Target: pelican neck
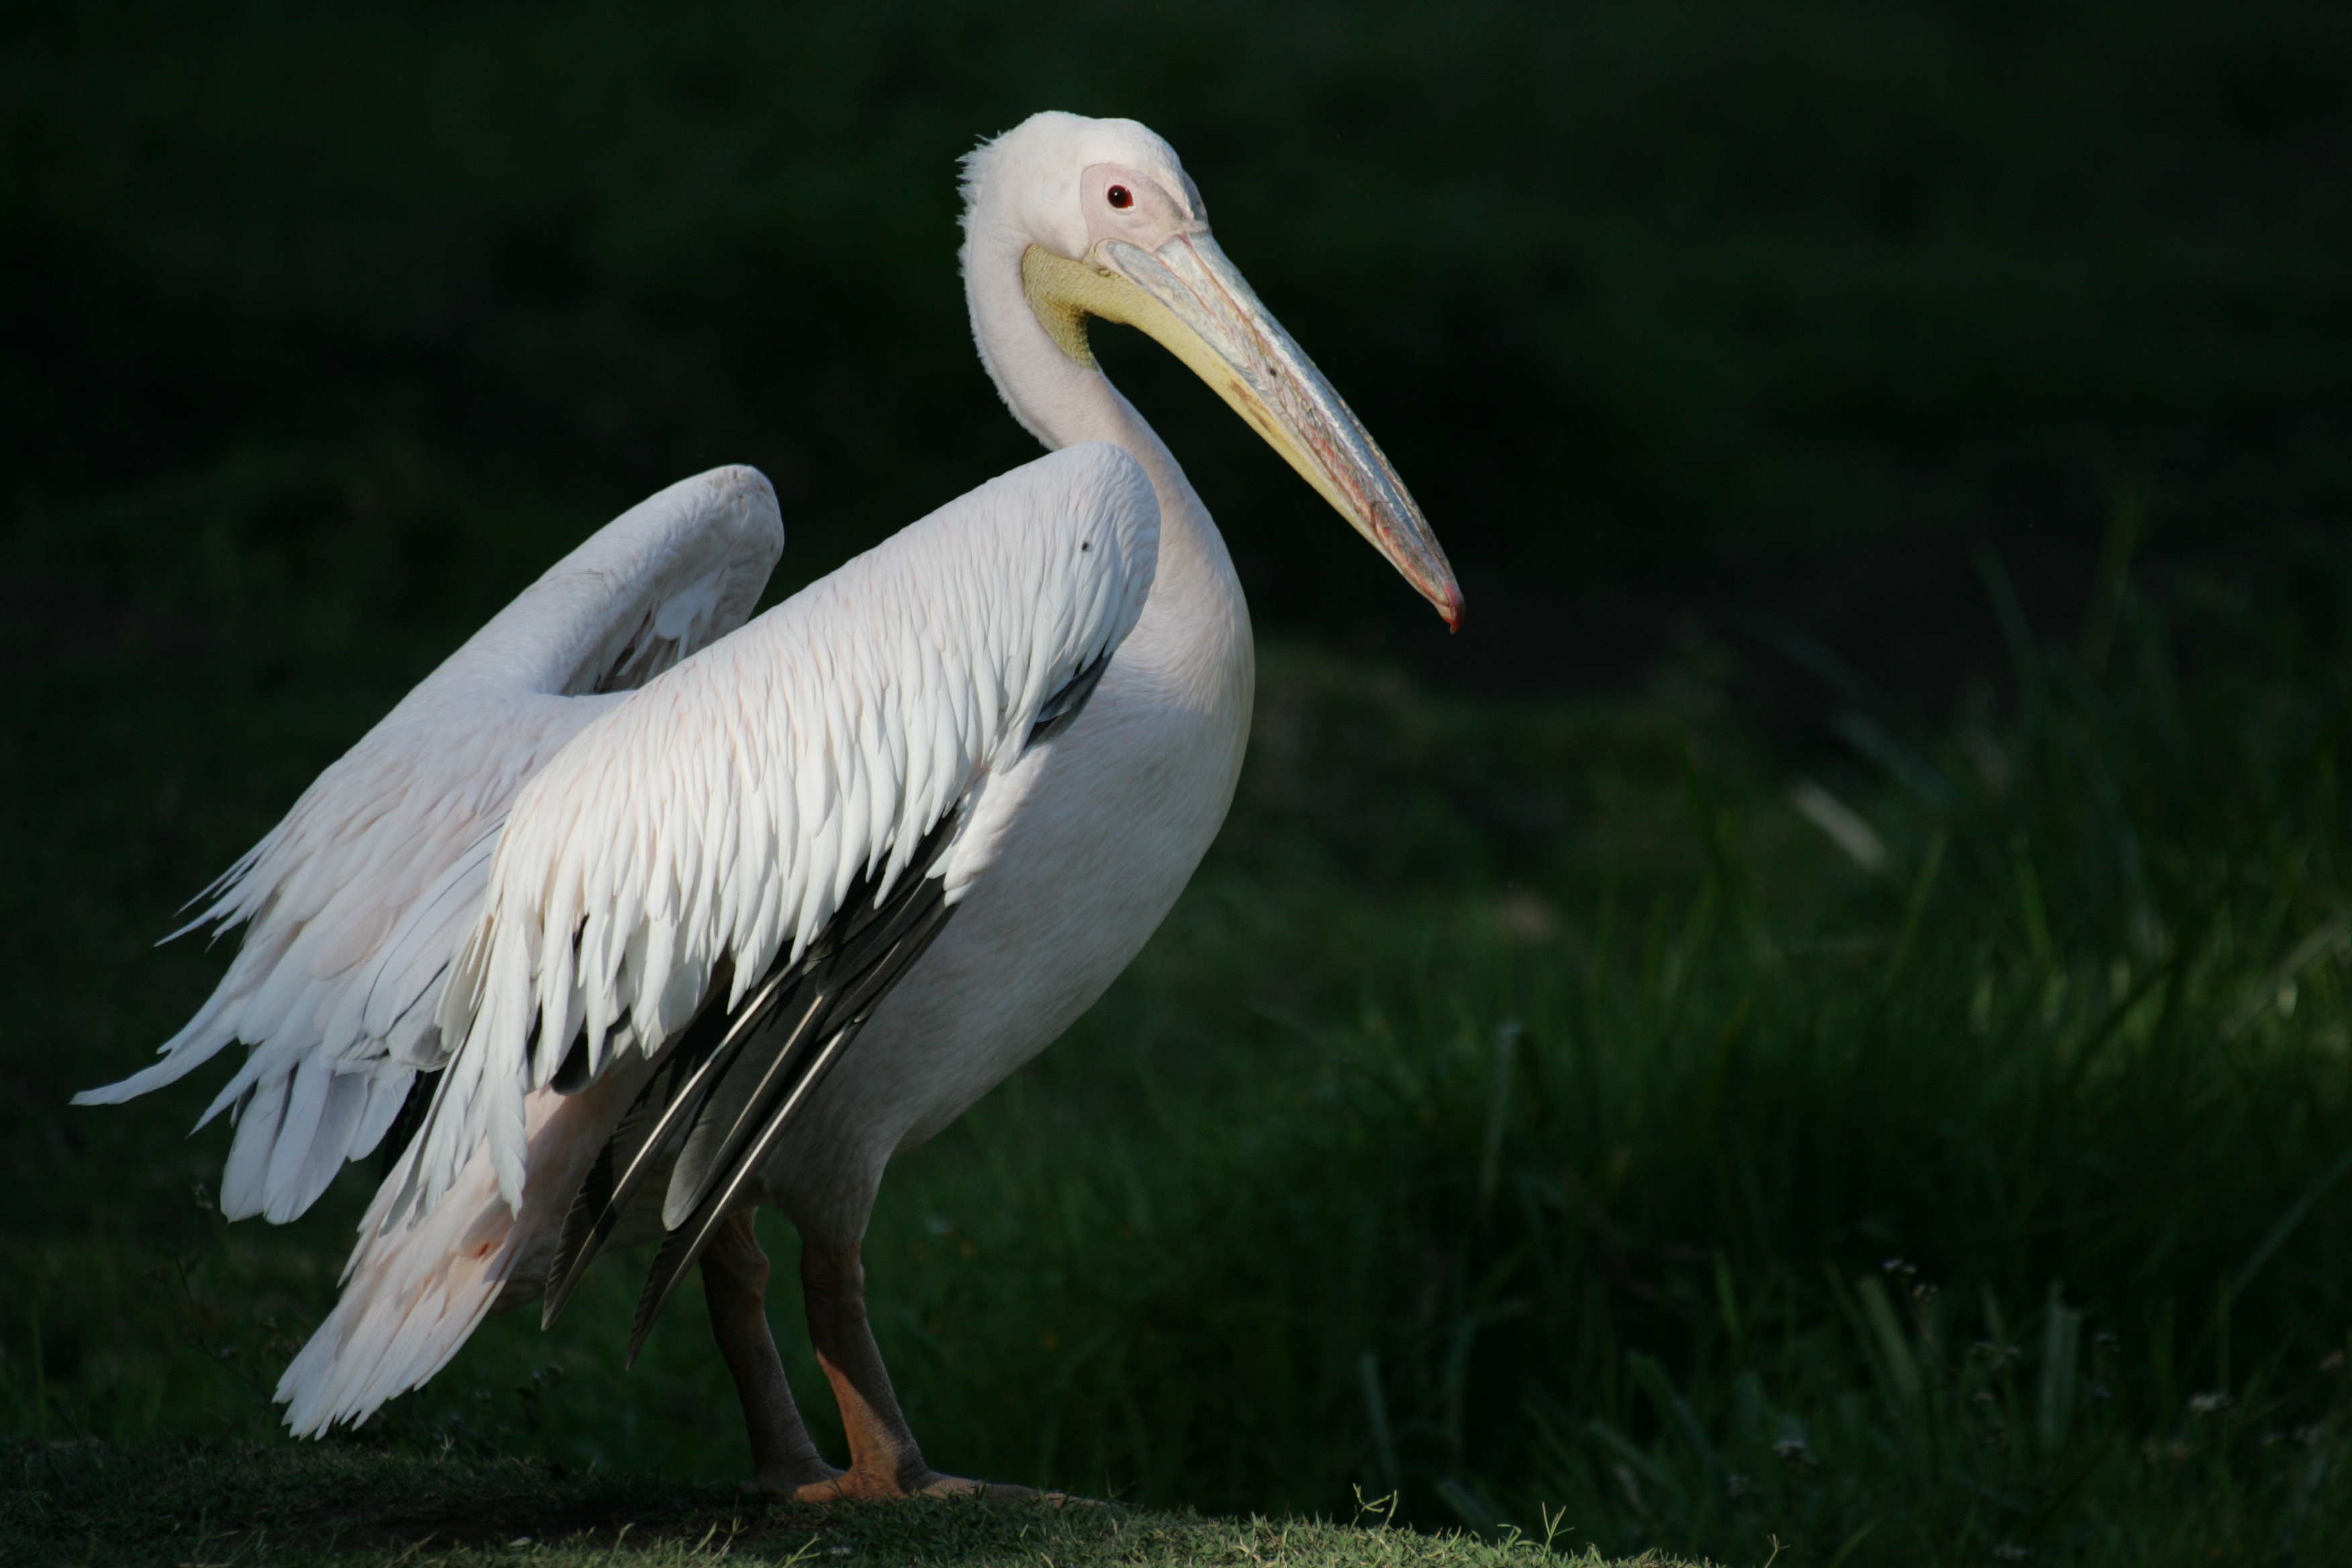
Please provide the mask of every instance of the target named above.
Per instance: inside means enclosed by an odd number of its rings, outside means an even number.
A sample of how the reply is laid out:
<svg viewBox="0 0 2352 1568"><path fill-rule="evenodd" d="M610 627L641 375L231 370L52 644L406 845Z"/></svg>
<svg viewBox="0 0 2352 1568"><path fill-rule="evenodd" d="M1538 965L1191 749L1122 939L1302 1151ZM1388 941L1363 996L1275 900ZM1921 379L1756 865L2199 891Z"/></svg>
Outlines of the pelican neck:
<svg viewBox="0 0 2352 1568"><path fill-rule="evenodd" d="M1192 677L1238 691L1245 715L1253 660L1246 605L1226 545L1201 499L1163 440L1097 365L1081 365L1068 357L1037 322L1020 283L1020 258L1027 241L1002 229L987 236L976 225L965 258L967 291L976 342L984 365L1013 416L1051 451L1095 439L1118 445L1140 463L1152 484L1160 510L1158 568L1142 616L1120 658L1189 668Z"/></svg>

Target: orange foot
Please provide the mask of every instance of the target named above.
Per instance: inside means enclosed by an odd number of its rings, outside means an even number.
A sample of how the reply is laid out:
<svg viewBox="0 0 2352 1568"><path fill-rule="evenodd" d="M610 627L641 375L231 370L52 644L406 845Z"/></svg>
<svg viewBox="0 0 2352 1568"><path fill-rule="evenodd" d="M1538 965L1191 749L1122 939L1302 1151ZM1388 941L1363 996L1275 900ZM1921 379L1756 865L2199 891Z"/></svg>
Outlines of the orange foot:
<svg viewBox="0 0 2352 1568"><path fill-rule="evenodd" d="M911 1475L873 1468L863 1471L854 1468L827 1479L800 1486L793 1493L803 1502L882 1501L918 1496L944 1497L978 1493L1001 1501L1038 1497L1034 1489L1014 1485L985 1482L925 1469Z"/></svg>

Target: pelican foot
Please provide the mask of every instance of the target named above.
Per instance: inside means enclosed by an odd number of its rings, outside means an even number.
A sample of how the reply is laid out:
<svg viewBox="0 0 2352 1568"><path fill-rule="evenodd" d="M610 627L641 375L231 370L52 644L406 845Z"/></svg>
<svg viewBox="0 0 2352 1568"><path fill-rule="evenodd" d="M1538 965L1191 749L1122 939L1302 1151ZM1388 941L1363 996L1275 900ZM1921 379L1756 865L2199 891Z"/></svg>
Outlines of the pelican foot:
<svg viewBox="0 0 2352 1568"><path fill-rule="evenodd" d="M997 1501L1039 1498L1036 1489L1023 1486L987 1482L926 1470L910 1477L876 1468L862 1472L855 1468L832 1479L798 1487L794 1495L803 1502L884 1501L919 1496L944 1498L979 1493Z"/></svg>

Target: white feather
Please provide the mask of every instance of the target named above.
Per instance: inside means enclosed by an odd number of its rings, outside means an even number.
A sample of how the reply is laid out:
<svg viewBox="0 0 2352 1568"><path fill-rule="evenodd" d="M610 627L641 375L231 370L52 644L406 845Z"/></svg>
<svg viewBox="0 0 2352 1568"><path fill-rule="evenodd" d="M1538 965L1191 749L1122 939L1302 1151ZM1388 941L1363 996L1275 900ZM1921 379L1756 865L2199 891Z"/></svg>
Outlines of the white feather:
<svg viewBox="0 0 2352 1568"><path fill-rule="evenodd" d="M373 1151L432 1043L425 1037L455 934L469 927L486 879L498 821L522 784L619 696L575 695L644 680L744 621L782 547L773 493L756 471L730 467L673 486L624 514L559 563L460 648L305 792L286 817L205 894L210 903L188 926L247 927L244 943L214 994L143 1072L76 1097L78 1103L113 1103L174 1081L240 1039L251 1052L204 1118L244 1102L223 1184L224 1212L288 1220L309 1207L345 1160Z"/></svg>
<svg viewBox="0 0 2352 1568"><path fill-rule="evenodd" d="M782 950L796 956L832 917L856 875L910 846L988 773L1019 757L1039 706L1084 666L1116 647L1139 614L1156 567L1157 505L1147 476L1118 447L1088 444L1017 468L922 520L603 713L518 793L503 826L478 920L461 942L436 1016L446 1064L398 1218L432 1211L482 1146L509 1207L522 1204L526 1095L549 1081L580 1018L594 1041L608 1020L630 1020L635 1051L650 1058L701 1003L719 959L731 954L737 976L761 973ZM771 885L736 889L740 863L714 850L731 831L792 849L789 857L752 859ZM911 788L897 760L926 735L935 760ZM950 850L944 871L955 889L970 879Z"/></svg>

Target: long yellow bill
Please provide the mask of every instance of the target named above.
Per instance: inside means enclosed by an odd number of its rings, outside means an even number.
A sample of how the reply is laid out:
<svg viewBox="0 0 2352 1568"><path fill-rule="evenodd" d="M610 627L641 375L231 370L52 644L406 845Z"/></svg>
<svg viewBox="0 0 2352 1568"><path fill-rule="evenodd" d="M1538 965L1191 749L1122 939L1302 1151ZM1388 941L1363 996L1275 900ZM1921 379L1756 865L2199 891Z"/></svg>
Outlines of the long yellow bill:
<svg viewBox="0 0 2352 1568"><path fill-rule="evenodd" d="M1066 354L1082 364L1094 364L1085 329L1089 315L1136 326L1172 351L1246 420L1458 630L1465 611L1462 595L1444 552L1400 477L1364 426L1295 341L1273 318L1209 233L1179 233L1152 251L1117 239L1099 240L1076 262L1034 245L1023 256L1023 279L1033 310Z"/></svg>

